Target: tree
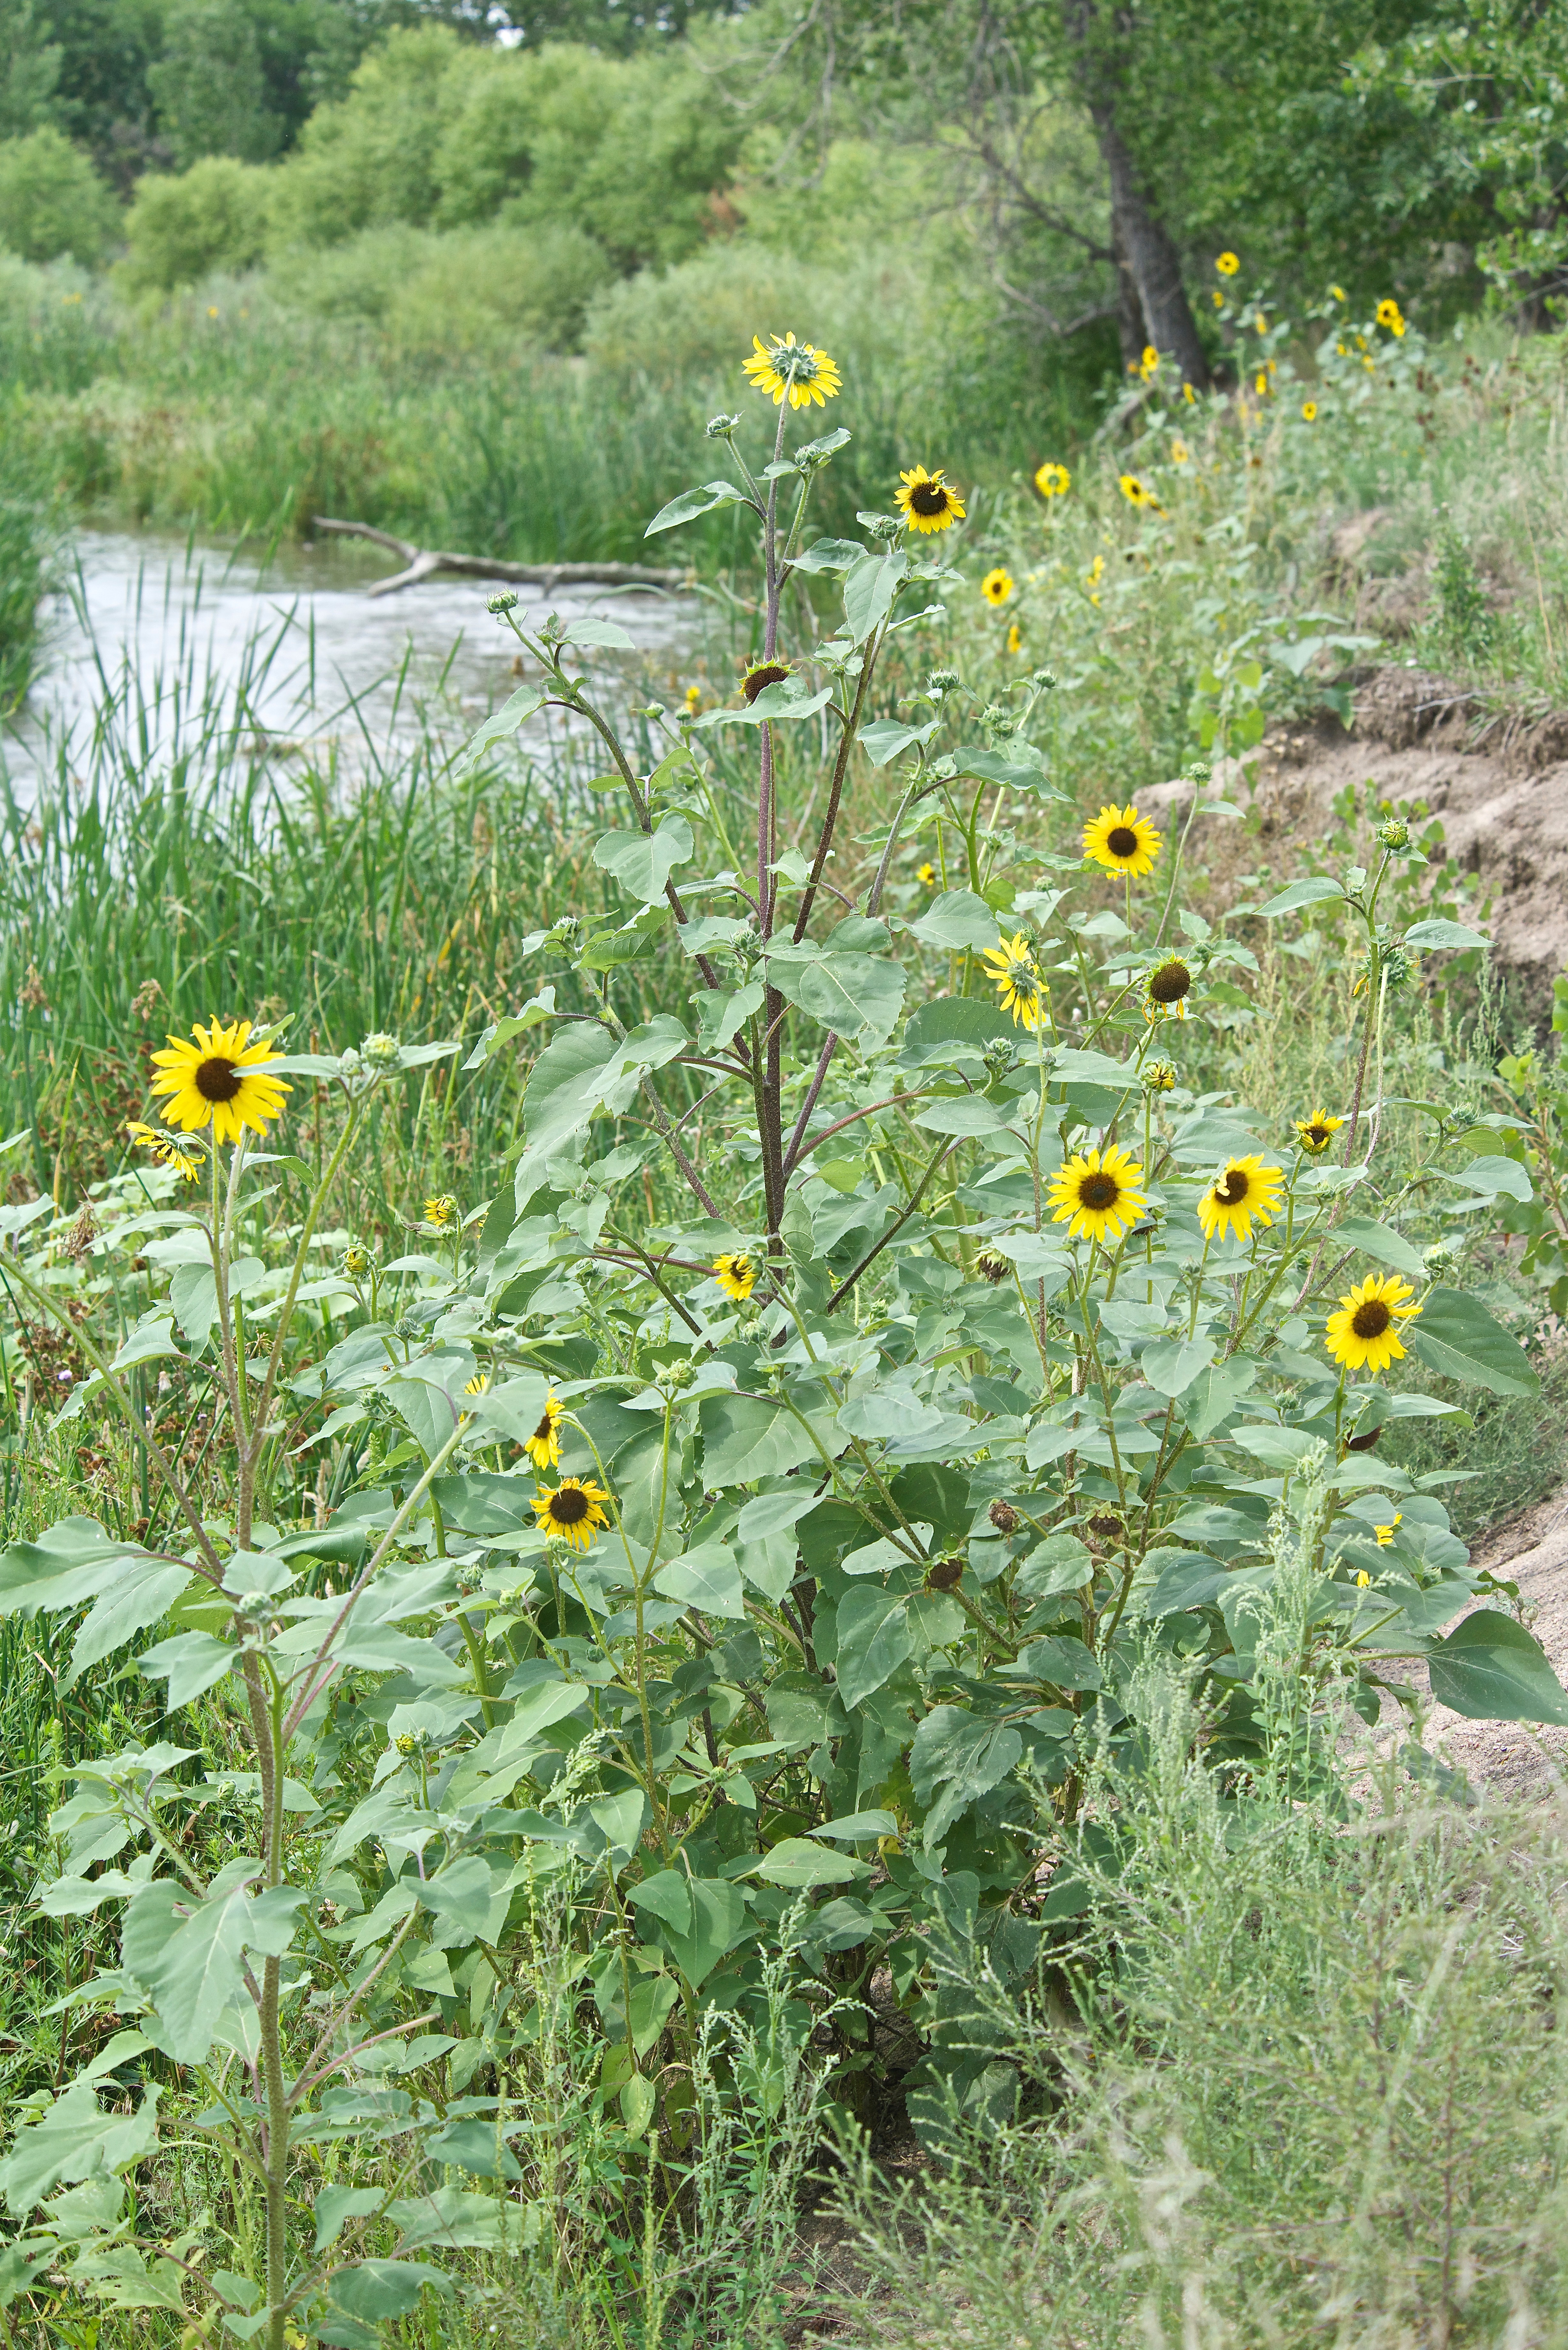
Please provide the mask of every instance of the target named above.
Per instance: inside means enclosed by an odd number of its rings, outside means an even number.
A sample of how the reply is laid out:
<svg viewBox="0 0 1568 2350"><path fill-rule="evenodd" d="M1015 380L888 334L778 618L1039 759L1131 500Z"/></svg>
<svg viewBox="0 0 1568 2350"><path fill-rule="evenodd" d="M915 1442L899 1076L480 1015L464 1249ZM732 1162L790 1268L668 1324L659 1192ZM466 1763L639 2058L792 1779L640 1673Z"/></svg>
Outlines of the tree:
<svg viewBox="0 0 1568 2350"><path fill-rule="evenodd" d="M86 266L96 263L116 234L119 211L111 193L95 172L88 157L51 125L44 125L25 138L0 142L0 244L28 261L46 262L67 253Z"/></svg>
<svg viewBox="0 0 1568 2350"><path fill-rule="evenodd" d="M47 30L33 0L0 0L0 138L22 137L50 119L60 68L61 47L47 39Z"/></svg>

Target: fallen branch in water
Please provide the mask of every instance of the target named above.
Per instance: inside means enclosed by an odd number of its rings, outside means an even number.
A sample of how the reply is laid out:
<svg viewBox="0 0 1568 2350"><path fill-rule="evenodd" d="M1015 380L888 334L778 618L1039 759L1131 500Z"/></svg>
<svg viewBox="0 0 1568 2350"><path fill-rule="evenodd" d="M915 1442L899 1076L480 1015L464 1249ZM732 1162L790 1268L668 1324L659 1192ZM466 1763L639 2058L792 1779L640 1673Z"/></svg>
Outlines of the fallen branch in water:
<svg viewBox="0 0 1568 2350"><path fill-rule="evenodd" d="M368 592L372 598L399 590L441 573L542 587L546 592L556 588L595 585L656 590L680 589L689 583L689 573L677 568L652 568L614 562L527 565L456 552L421 549L373 526L356 522L315 515L312 526L320 533L365 538L400 556L406 568L371 585Z"/></svg>

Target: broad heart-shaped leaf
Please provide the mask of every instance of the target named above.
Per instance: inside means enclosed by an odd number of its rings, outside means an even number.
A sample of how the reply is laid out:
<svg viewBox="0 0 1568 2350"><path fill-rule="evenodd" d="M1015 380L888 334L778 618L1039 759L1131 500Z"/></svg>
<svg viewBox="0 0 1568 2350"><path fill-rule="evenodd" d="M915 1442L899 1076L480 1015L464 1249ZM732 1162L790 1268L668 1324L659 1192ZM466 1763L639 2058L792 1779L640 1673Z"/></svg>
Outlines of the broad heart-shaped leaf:
<svg viewBox="0 0 1568 2350"><path fill-rule="evenodd" d="M745 1615L745 1606L740 1570L735 1561L722 1543L710 1541L660 1567L654 1576L655 1588L664 1596L706 1615L739 1619Z"/></svg>
<svg viewBox="0 0 1568 2350"><path fill-rule="evenodd" d="M1431 918L1414 923L1405 934L1403 944L1422 951L1447 949L1460 951L1489 948L1490 942L1485 936L1466 926L1446 919Z"/></svg>
<svg viewBox="0 0 1568 2350"><path fill-rule="evenodd" d="M857 737L860 747L873 765L883 766L912 744L927 743L934 731L936 721L920 727L909 725L896 720L877 720L862 727Z"/></svg>
<svg viewBox="0 0 1568 2350"><path fill-rule="evenodd" d="M1255 910L1260 918L1272 919L1312 904L1345 899L1343 885L1324 876L1316 876L1293 882Z"/></svg>
<svg viewBox="0 0 1568 2350"><path fill-rule="evenodd" d="M847 1037L870 1036L879 1042L890 1034L902 1002L906 981L905 972L893 962L862 951L836 951L804 940L798 947L784 945L769 952L767 963L768 979L785 999L836 1033Z"/></svg>
<svg viewBox="0 0 1568 2350"><path fill-rule="evenodd" d="M993 1000L945 996L917 1004L907 1022L899 1061L903 1066L938 1066L956 1054L970 1067L987 1046L999 1038L1015 1035L1014 1024Z"/></svg>
<svg viewBox="0 0 1568 2350"><path fill-rule="evenodd" d="M843 597L846 618L853 641L857 645L866 640L887 616L905 573L906 564L898 554L886 555L867 554L849 571L845 581Z"/></svg>
<svg viewBox="0 0 1568 2350"><path fill-rule="evenodd" d="M530 1151L543 1161L590 1120L597 1099L596 1081L617 1050L611 1032L595 1023L575 1023L554 1036L532 1066L524 1099L523 1120Z"/></svg>
<svg viewBox="0 0 1568 2350"><path fill-rule="evenodd" d="M689 1929L667 1918L668 1940L683 1975L693 1989L699 1987L743 1932L746 1922L746 1900L739 1886L725 1880L696 1877L690 1880L691 1918Z"/></svg>
<svg viewBox="0 0 1568 2350"><path fill-rule="evenodd" d="M451 1861L428 1881L420 1883L417 1894L421 1906L429 1908L448 1927L472 1938L483 1931L492 1897L492 1883L489 1866L481 1856L470 1853Z"/></svg>
<svg viewBox="0 0 1568 2350"><path fill-rule="evenodd" d="M813 574L846 572L863 557L867 550L857 542L835 539L822 539L791 559L791 568Z"/></svg>
<svg viewBox="0 0 1568 2350"><path fill-rule="evenodd" d="M1382 1264L1420 1282L1426 1280L1426 1270L1420 1252L1394 1229L1371 1218L1349 1217L1334 1227L1334 1241L1349 1240Z"/></svg>
<svg viewBox="0 0 1568 2350"><path fill-rule="evenodd" d="M1146 1347L1141 1360L1144 1378L1156 1391L1174 1399L1185 1393L1213 1359L1216 1349L1214 1339L1201 1334L1191 1338L1165 1341Z"/></svg>
<svg viewBox="0 0 1568 2350"><path fill-rule="evenodd" d="M721 708L710 711L693 722L695 729L710 730L727 723L759 725L768 722L807 718L826 707L832 698L832 685L822 686L814 692L798 674L794 674L763 688L753 702L737 708Z"/></svg>
<svg viewBox="0 0 1568 2350"><path fill-rule="evenodd" d="M692 1912L689 1878L680 1869L665 1868L627 1890L626 1898L637 1908L647 1909L680 1934L691 1933Z"/></svg>
<svg viewBox="0 0 1568 2350"><path fill-rule="evenodd" d="M335 2306L352 2317L377 2326L402 2317L413 2309L424 2286L429 2285L450 2297L453 2283L441 2270L421 2261L368 2260L354 2267L340 2271L333 2280L328 2310Z"/></svg>
<svg viewBox="0 0 1568 2350"><path fill-rule="evenodd" d="M810 1461L820 1461L820 1453L807 1428L781 1400L717 1393L703 1398L699 1409L702 1442L702 1476L711 1491L784 1474ZM843 1449L829 1440L829 1451Z"/></svg>
<svg viewBox="0 0 1568 2350"><path fill-rule="evenodd" d="M1449 1178L1453 1181L1469 1185L1472 1190L1491 1195L1505 1194L1522 1203L1529 1203L1534 1195L1528 1173L1517 1161L1501 1155L1489 1155L1475 1159Z"/></svg>
<svg viewBox="0 0 1568 2350"><path fill-rule="evenodd" d="M474 1417L520 1443L535 1433L544 1418L549 1384L543 1373L524 1371L471 1400ZM528 1497L520 1492L518 1524L528 1523L522 1513Z"/></svg>
<svg viewBox="0 0 1568 2350"><path fill-rule="evenodd" d="M964 1810L1008 1776L1022 1756L1023 1742L1018 1731L975 1716L965 1709L939 1704L918 1728L909 1758L910 1780L919 1801L930 1807L923 1830L928 1847L938 1842Z"/></svg>
<svg viewBox="0 0 1568 2350"><path fill-rule="evenodd" d="M655 833L614 831L599 838L593 850L594 862L646 905L663 897L666 881L676 867L689 860L694 851L691 825L683 815L669 814Z"/></svg>
<svg viewBox="0 0 1568 2350"><path fill-rule="evenodd" d="M163 1879L134 1901L125 1918L122 1944L126 1968L151 1991L161 2029L157 2043L179 2064L203 2062L212 2046L220 2012L242 1986L250 1898L243 1882L213 1891L164 1934L174 1914L174 1887ZM224 1871L214 1883L223 1887Z"/></svg>
<svg viewBox="0 0 1568 2350"><path fill-rule="evenodd" d="M1568 1697L1538 1642L1510 1617L1485 1608L1469 1616L1428 1653L1433 1698L1469 1719L1522 1721L1568 1727Z"/></svg>
<svg viewBox="0 0 1568 2350"><path fill-rule="evenodd" d="M73 1645L70 1666L61 1688L72 1688L84 1670L127 1643L134 1634L161 1620L192 1581L191 1569L182 1563L143 1558L125 1560L115 1569L115 1580L93 1607Z"/></svg>
<svg viewBox="0 0 1568 2350"><path fill-rule="evenodd" d="M542 689L524 686L512 695L507 702L483 723L465 746L458 764L458 773L464 775L472 772L495 743L516 733L522 725L542 707L546 696Z"/></svg>
<svg viewBox="0 0 1568 2350"><path fill-rule="evenodd" d="M659 510L645 530L645 538L680 525L725 504L750 503L747 493L735 484L726 481L713 481L701 487L683 492Z"/></svg>
<svg viewBox="0 0 1568 2350"><path fill-rule="evenodd" d="M874 1585L858 1586L844 1594L837 1606L837 1693L844 1706L852 1711L881 1686L915 1653L916 1642L906 1597Z"/></svg>
<svg viewBox="0 0 1568 2350"><path fill-rule="evenodd" d="M15 1543L0 1553L0 1615L19 1614L29 1619L39 1611L51 1612L73 1607L109 1589L126 1563L145 1561L146 1555L139 1545L127 1544L109 1534L96 1520L72 1516L47 1529L36 1543Z"/></svg>
<svg viewBox="0 0 1568 2350"><path fill-rule="evenodd" d="M12 2214L20 2220L59 2184L122 2172L152 2152L157 2141L157 2105L161 2092L157 2085L145 2087L139 2108L130 2116L100 2110L92 2081L75 2080L40 2117L18 2132L9 2154L0 2168L0 2192Z"/></svg>
<svg viewBox="0 0 1568 2350"><path fill-rule="evenodd" d="M631 650L635 649L635 639L618 624L598 619L584 618L573 620L562 632L562 641L575 646Z"/></svg>
<svg viewBox="0 0 1568 2350"><path fill-rule="evenodd" d="M797 1888L847 1882L871 1874L869 1865L857 1860L850 1856L833 1853L806 1838L788 1837L776 1844L755 1866L754 1873L769 1883Z"/></svg>
<svg viewBox="0 0 1568 2350"><path fill-rule="evenodd" d="M996 914L981 897L969 889L956 889L940 893L921 918L910 925L912 934L928 946L950 951L992 950L998 944L999 928Z"/></svg>
<svg viewBox="0 0 1568 2350"><path fill-rule="evenodd" d="M1522 1349L1476 1298L1450 1288L1436 1287L1427 1295L1419 1317L1403 1326L1403 1334L1412 1351L1435 1370L1469 1384L1484 1386L1503 1396L1532 1397L1540 1392L1540 1381Z"/></svg>
<svg viewBox="0 0 1568 2350"><path fill-rule="evenodd" d="M223 1678L237 1660L240 1652L234 1646L202 1630L177 1635L143 1652L136 1660L138 1669L147 1676L168 1679L167 1711L173 1712Z"/></svg>

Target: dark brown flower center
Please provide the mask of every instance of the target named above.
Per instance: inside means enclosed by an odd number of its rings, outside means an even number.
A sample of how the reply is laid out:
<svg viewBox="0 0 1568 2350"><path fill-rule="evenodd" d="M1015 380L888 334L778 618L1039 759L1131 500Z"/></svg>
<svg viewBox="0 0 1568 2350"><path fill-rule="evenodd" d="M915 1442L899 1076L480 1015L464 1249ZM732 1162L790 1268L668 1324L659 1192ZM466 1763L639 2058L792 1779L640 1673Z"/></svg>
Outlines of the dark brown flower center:
<svg viewBox="0 0 1568 2350"><path fill-rule="evenodd" d="M929 1570L926 1581L928 1588L936 1591L950 1591L960 1584L964 1569L964 1561L960 1558L951 1558L934 1563Z"/></svg>
<svg viewBox="0 0 1568 2350"><path fill-rule="evenodd" d="M1152 1000L1162 1004L1179 1002L1189 993L1192 985L1192 976L1188 966L1179 959L1167 963L1155 972L1149 983L1149 993Z"/></svg>
<svg viewBox="0 0 1568 2350"><path fill-rule="evenodd" d="M785 664L774 661L760 664L748 672L742 681L742 694L750 705L767 686L783 682L792 672Z"/></svg>
<svg viewBox="0 0 1568 2350"><path fill-rule="evenodd" d="M1214 1185L1214 1197L1222 1204L1234 1207L1245 1200L1250 1192L1250 1180L1246 1173L1239 1168L1228 1169Z"/></svg>
<svg viewBox="0 0 1568 2350"><path fill-rule="evenodd" d="M534 1440L537 1442L548 1442L553 1433L553 1415L547 1408L535 1430Z"/></svg>
<svg viewBox="0 0 1568 2350"><path fill-rule="evenodd" d="M1365 1301L1357 1307L1352 1318L1351 1327L1355 1336L1364 1340L1374 1340L1383 1336L1389 1328L1393 1316L1388 1306L1380 1296Z"/></svg>
<svg viewBox="0 0 1568 2350"><path fill-rule="evenodd" d="M209 1102L223 1103L232 1101L242 1089L243 1074L234 1061L223 1055L213 1055L202 1062L195 1070L193 1080L197 1091Z"/></svg>
<svg viewBox="0 0 1568 2350"><path fill-rule="evenodd" d="M912 486L909 493L909 504L912 511L926 516L939 515L948 511L950 494L945 484L936 482L929 482Z"/></svg>
<svg viewBox="0 0 1568 2350"><path fill-rule="evenodd" d="M1315 1149L1324 1148L1331 1139L1328 1129L1320 1124L1313 1123L1305 1128L1305 1138L1311 1147Z"/></svg>
<svg viewBox="0 0 1568 2350"><path fill-rule="evenodd" d="M562 1487L552 1497L550 1514L558 1524L571 1525L580 1523L588 1513L590 1504L587 1495L578 1487Z"/></svg>
<svg viewBox="0 0 1568 2350"><path fill-rule="evenodd" d="M1078 1197L1081 1206L1096 1212L1106 1211L1116 1203L1120 1195L1120 1185L1115 1175L1100 1171L1089 1173L1080 1180Z"/></svg>
<svg viewBox="0 0 1568 2350"><path fill-rule="evenodd" d="M1107 845L1111 852L1117 857L1129 858L1136 854L1138 847L1137 834L1130 827L1124 825L1114 827L1107 836Z"/></svg>

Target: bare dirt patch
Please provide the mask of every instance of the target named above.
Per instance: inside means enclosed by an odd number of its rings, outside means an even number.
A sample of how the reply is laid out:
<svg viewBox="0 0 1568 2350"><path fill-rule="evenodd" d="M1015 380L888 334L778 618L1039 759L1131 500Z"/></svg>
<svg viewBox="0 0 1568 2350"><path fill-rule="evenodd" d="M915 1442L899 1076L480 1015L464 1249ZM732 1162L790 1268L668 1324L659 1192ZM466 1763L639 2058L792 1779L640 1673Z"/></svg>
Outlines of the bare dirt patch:
<svg viewBox="0 0 1568 2350"><path fill-rule="evenodd" d="M1359 790L1370 779L1389 801L1423 801L1444 824L1446 856L1480 875L1490 908L1484 920L1501 962L1517 975L1528 1013L1550 1017L1552 979L1568 965L1568 712L1487 716L1479 696L1450 680L1417 669L1390 667L1375 671L1356 693L1355 726L1348 732L1334 719L1270 734L1245 764L1254 778L1251 794L1239 762L1222 772L1227 795L1258 815L1258 830L1233 826L1226 837L1214 826L1201 837L1211 892L1220 907L1251 892L1238 886L1238 877L1265 856L1282 870L1293 864L1292 851L1319 845L1333 827L1333 801L1348 785ZM1148 806L1179 819L1189 797L1189 785L1173 782L1144 795Z"/></svg>

